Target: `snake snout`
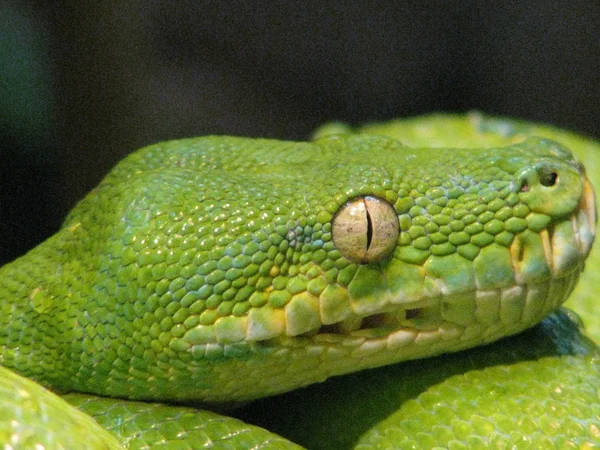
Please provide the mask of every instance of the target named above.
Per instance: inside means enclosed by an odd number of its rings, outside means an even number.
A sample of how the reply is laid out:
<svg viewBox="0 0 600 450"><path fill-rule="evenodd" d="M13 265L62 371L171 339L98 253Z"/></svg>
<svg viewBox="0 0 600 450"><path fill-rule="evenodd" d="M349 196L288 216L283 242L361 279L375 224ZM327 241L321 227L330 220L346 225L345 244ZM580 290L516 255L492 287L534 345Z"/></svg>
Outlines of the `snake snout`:
<svg viewBox="0 0 600 450"><path fill-rule="evenodd" d="M572 216L574 227L577 231L576 236L579 246L581 254L585 259L589 254L594 241L596 232L597 214L595 195L593 187L586 175L582 173L583 187L583 191L576 213Z"/></svg>

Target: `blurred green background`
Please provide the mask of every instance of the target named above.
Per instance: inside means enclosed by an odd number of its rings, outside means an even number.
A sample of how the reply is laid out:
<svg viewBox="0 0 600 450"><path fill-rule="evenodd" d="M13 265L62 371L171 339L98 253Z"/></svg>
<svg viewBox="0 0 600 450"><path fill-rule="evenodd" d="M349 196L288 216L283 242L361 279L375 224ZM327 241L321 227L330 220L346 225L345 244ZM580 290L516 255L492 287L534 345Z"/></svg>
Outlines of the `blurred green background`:
<svg viewBox="0 0 600 450"><path fill-rule="evenodd" d="M490 113L549 123L600 138L600 1L426 1L288 2L160 0L91 1L0 0L0 263L12 259L54 232L69 209L122 157L137 148L161 140L205 134L230 134L304 140L317 125L330 119L358 123L438 111L463 111L474 108Z"/></svg>

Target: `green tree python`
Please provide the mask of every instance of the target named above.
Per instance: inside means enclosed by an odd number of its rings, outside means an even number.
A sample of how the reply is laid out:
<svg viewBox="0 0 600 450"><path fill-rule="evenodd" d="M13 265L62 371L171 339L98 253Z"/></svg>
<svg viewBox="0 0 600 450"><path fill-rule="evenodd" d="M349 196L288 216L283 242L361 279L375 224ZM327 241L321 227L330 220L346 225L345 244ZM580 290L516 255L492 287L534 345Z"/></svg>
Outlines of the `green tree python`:
<svg viewBox="0 0 600 450"><path fill-rule="evenodd" d="M0 439L5 449L306 448L590 449L600 445L600 363L594 338L600 338L600 321L593 317L599 255L591 250L595 234L596 208L592 184L600 185L600 145L589 139L550 127L472 114L458 116L432 115L354 129L337 123L320 128L310 143L212 136L161 143L141 149L124 159L71 212L58 233L0 271ZM560 307L568 296L576 314Z"/></svg>

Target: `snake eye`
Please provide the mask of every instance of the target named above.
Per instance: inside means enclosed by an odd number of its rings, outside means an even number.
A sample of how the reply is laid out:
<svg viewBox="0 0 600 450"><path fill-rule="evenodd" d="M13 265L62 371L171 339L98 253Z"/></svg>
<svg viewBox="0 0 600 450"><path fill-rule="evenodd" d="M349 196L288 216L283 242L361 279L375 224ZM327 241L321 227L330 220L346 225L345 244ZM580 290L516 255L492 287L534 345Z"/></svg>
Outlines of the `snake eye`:
<svg viewBox="0 0 600 450"><path fill-rule="evenodd" d="M339 252L350 261L358 263L366 263L378 261L387 257L393 250L397 243L399 232L399 225L397 213L388 202L373 196L353 198L343 205L338 211L333 219L332 236L334 244Z"/></svg>

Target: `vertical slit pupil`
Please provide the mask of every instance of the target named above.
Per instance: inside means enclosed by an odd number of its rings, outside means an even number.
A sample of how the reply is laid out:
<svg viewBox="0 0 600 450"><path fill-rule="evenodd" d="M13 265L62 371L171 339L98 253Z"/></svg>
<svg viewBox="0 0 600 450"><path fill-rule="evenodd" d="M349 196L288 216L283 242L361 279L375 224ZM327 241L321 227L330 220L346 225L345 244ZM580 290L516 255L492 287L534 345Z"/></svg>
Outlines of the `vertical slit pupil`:
<svg viewBox="0 0 600 450"><path fill-rule="evenodd" d="M371 244L373 233L373 225L371 216L369 213L368 209L366 209L367 229L367 250L369 249Z"/></svg>

